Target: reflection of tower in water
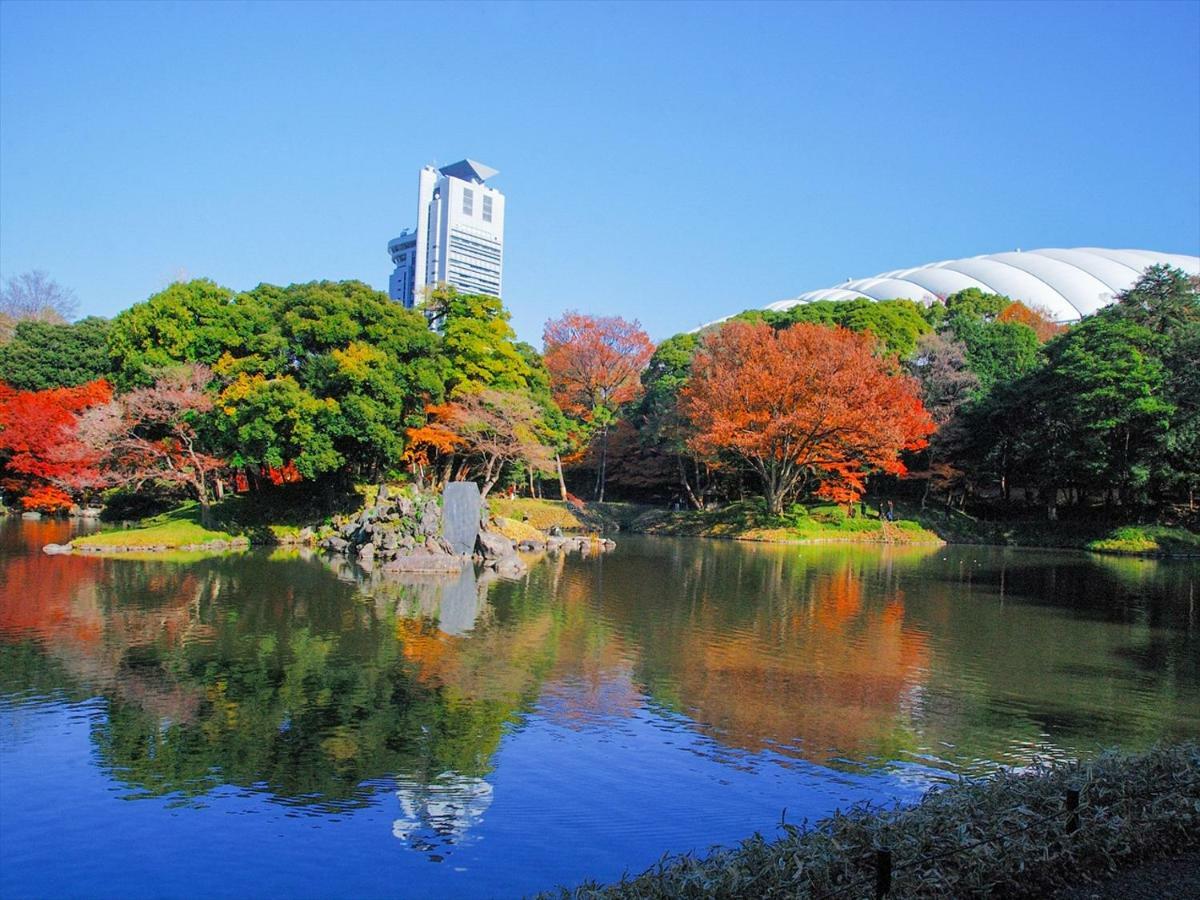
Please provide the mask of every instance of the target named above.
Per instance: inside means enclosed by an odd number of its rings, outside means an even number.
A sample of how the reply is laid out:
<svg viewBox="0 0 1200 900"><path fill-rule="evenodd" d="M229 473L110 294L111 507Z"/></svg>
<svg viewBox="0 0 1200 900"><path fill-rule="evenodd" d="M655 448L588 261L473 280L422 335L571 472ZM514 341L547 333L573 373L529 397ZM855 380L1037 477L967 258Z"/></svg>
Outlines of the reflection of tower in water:
<svg viewBox="0 0 1200 900"><path fill-rule="evenodd" d="M428 782L400 776L396 794L401 806L401 816L394 820L392 830L394 837L407 843L415 849L429 851L440 845L464 843L470 829L480 823L493 798L493 786L482 778L464 776L453 772L445 772Z"/></svg>

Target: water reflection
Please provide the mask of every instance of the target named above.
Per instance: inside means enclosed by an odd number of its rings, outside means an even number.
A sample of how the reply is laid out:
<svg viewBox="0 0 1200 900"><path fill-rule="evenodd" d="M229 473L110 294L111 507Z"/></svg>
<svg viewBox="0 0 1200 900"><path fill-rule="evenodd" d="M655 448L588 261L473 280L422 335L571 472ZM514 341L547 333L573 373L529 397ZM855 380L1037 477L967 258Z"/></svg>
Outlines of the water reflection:
<svg viewBox="0 0 1200 900"><path fill-rule="evenodd" d="M459 577L387 577L342 560L298 552L249 554L186 561L45 557L34 548L63 535L5 524L0 594L0 691L8 703L39 705L49 697L103 698L104 712L89 721L100 765L132 798L171 795L195 799L227 784L318 815L363 807L385 792L395 796L394 838L430 854L466 839L492 805L495 758L505 736L535 720L572 730L614 732L648 711L664 728L698 732L721 764L749 767L804 761L840 768L880 768L908 759L955 774L1048 754L1085 752L1108 743L1139 745L1200 731L1200 667L1194 609L1195 566L963 548L766 547L714 542L627 540L613 556L546 558L518 582L486 580L469 569Z"/></svg>

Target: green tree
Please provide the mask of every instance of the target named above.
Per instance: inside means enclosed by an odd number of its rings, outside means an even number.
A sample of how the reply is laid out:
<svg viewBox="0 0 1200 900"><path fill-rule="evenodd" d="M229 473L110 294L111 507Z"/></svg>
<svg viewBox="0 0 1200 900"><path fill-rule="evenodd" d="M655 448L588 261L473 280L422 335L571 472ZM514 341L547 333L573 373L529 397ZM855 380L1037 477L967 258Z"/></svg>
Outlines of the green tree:
<svg viewBox="0 0 1200 900"><path fill-rule="evenodd" d="M1041 345L1036 333L1031 327L1020 323L988 321L978 318L956 316L951 319L950 333L965 346L967 365L978 378L980 392L986 393L996 386L1010 382L1037 367L1039 363Z"/></svg>
<svg viewBox="0 0 1200 900"><path fill-rule="evenodd" d="M113 321L108 333L108 354L112 362L117 386L122 389L152 384L157 371L182 363L216 364L225 354L240 357L262 352L275 328L268 309L251 295L240 295L209 280L203 279L176 283L119 314Z"/></svg>
<svg viewBox="0 0 1200 900"><path fill-rule="evenodd" d="M305 479L313 480L340 467L345 460L334 446L333 436L340 412L339 404L331 398L319 399L306 392L291 375L268 378L260 374L250 375L241 373L221 391L212 420L219 441L228 449L229 464L236 468L265 466L278 469L291 462Z"/></svg>
<svg viewBox="0 0 1200 900"><path fill-rule="evenodd" d="M893 299L877 301L862 298L836 301L827 300L800 304L781 311L765 310L751 310L734 318L746 321L764 321L779 330L797 323L808 323L844 327L854 331L869 331L880 340L888 351L906 357L912 353L920 336L933 331L921 305L908 299Z"/></svg>
<svg viewBox="0 0 1200 900"><path fill-rule="evenodd" d="M103 318L89 317L74 324L58 324L30 319L17 323L13 339L0 347L0 380L20 389L31 390L76 386L110 375L111 366L107 351L107 335L110 323Z"/></svg>
<svg viewBox="0 0 1200 900"><path fill-rule="evenodd" d="M520 390L528 387L531 374L528 362L518 348L514 331L509 323L510 315L499 298L476 294L462 294L443 284L429 293L424 309L432 324L443 336L442 351L448 363L447 386L451 392L461 387L472 389L491 387L503 390Z"/></svg>
<svg viewBox="0 0 1200 900"><path fill-rule="evenodd" d="M440 351L441 340L420 314L393 302L385 295L358 281L328 282L324 281L279 288L261 285L254 293L263 299L282 329L288 360L299 384L317 398L337 401L338 414L330 429L338 453L362 475L380 477L399 464L404 448L404 428L422 423L426 404L441 400L445 389L446 362Z"/></svg>
<svg viewBox="0 0 1200 900"><path fill-rule="evenodd" d="M956 318L979 319L986 321L993 321L1013 302L1008 296L989 293L975 287L962 290L951 295L944 302L947 320L952 320Z"/></svg>

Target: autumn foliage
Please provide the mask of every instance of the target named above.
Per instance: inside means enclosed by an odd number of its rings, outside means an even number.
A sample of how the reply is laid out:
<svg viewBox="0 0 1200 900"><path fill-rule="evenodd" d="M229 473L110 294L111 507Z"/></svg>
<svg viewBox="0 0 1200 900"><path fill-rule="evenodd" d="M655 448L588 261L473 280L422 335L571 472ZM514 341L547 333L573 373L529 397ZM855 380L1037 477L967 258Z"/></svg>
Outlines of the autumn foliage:
<svg viewBox="0 0 1200 900"><path fill-rule="evenodd" d="M612 409L635 398L640 390L639 376L654 352L654 345L636 321L630 322L618 317L598 317L569 312L560 318L547 322L544 331L544 362L550 374L553 395L560 408L569 415L590 416L595 409L602 407Z"/></svg>
<svg viewBox="0 0 1200 900"><path fill-rule="evenodd" d="M894 360L878 355L876 341L868 334L810 324L798 324L779 332L764 324L733 322L707 337L693 364L691 380L681 395L682 408L693 429L689 444L696 453L745 467L761 477L770 513L779 514L785 502L817 481L823 481L825 494L841 501L860 495L864 477L871 470L903 475L902 451L921 449L935 426L921 402L915 379L896 373Z"/></svg>
<svg viewBox="0 0 1200 900"><path fill-rule="evenodd" d="M1066 326L1056 323L1048 310L1037 306L1028 306L1021 302L1015 301L1002 310L997 317L997 321L1024 324L1033 330L1037 336L1039 341L1043 343L1066 330Z"/></svg>
<svg viewBox="0 0 1200 900"><path fill-rule="evenodd" d="M544 330L544 363L549 374L553 398L563 412L588 424L593 439L599 446L595 498L603 501L607 464L609 429L622 405L634 400L641 392L640 375L654 353L654 344L636 320L631 322L619 317L598 317L569 312L558 319L547 321Z"/></svg>
<svg viewBox="0 0 1200 900"><path fill-rule="evenodd" d="M71 505L70 497L61 487L88 471L95 461L95 456L75 441L75 431L81 414L86 410L111 401L112 389L106 380L98 380L79 386L36 391L14 391L4 385L0 390L0 456L3 460L3 490L22 495L23 508L51 512Z"/></svg>

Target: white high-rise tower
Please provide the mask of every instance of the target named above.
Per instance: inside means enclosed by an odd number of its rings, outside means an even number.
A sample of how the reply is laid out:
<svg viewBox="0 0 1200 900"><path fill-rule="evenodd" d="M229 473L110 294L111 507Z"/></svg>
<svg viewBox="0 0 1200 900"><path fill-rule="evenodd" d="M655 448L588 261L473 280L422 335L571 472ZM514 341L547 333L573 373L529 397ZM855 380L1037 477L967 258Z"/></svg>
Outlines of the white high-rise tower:
<svg viewBox="0 0 1200 900"><path fill-rule="evenodd" d="M410 308L416 303L426 287L445 282L461 292L501 296L505 195L483 182L497 174L497 170L469 159L436 170L431 166L422 167L419 178L417 223L415 230L406 230L388 243L388 250L395 267L389 283L389 296Z"/></svg>

